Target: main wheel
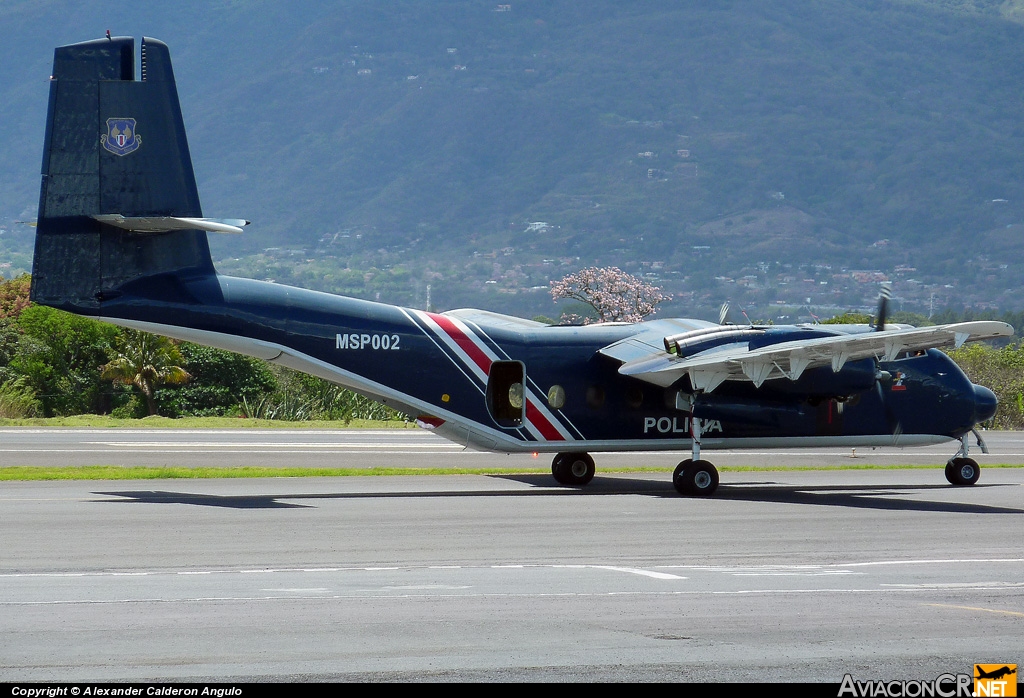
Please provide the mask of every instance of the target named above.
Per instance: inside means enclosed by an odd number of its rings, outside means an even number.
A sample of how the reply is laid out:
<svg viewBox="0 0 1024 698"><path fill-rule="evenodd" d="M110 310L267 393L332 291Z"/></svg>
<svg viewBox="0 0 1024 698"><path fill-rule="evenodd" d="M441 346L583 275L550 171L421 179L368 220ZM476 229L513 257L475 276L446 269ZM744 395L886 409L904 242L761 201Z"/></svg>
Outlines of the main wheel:
<svg viewBox="0 0 1024 698"><path fill-rule="evenodd" d="M588 453L558 453L552 461L552 475L558 483L573 486L584 486L592 480L596 471L595 461Z"/></svg>
<svg viewBox="0 0 1024 698"><path fill-rule="evenodd" d="M719 475L715 466L708 461L700 460L695 461L688 459L678 464L673 474L673 484L680 494L691 496L709 496L713 494L719 485Z"/></svg>
<svg viewBox="0 0 1024 698"><path fill-rule="evenodd" d="M980 468L977 462L971 458L957 457L948 462L946 468L946 475L947 479L951 484L959 486L970 486L975 484L978 480L980 476Z"/></svg>
<svg viewBox="0 0 1024 698"><path fill-rule="evenodd" d="M687 483L687 468L693 463L692 459L687 459L680 462L676 467L673 473L672 481L674 486L678 493L685 496L689 494Z"/></svg>

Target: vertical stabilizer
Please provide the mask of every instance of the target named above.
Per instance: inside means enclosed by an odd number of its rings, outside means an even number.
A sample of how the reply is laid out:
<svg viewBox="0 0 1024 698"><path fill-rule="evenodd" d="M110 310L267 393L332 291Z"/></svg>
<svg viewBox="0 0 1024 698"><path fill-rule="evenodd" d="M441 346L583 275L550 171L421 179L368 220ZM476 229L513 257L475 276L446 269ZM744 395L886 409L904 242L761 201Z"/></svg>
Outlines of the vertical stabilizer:
<svg viewBox="0 0 1024 698"><path fill-rule="evenodd" d="M168 50L164 43L144 37L141 44L141 80L135 80L134 38L115 37L60 47L55 50L42 168L42 180L33 273L32 299L40 303L83 310L97 308L105 297L116 295L118 286L145 276L183 272L213 272L206 234L195 229L160 233L134 233L98 222L94 216L118 214L128 217L202 217L201 210Z"/></svg>

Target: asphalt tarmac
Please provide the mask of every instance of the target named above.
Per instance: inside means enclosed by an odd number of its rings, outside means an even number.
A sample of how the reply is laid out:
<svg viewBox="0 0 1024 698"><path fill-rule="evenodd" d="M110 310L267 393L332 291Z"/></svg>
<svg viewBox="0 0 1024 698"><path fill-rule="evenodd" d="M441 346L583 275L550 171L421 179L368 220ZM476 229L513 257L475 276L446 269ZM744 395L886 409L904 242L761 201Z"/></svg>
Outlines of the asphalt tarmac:
<svg viewBox="0 0 1024 698"><path fill-rule="evenodd" d="M724 472L721 487L711 500L676 496L666 472L599 474L587 489L555 487L549 475L469 476L458 469L513 458L447 450L421 431L381 437L369 432L184 433L157 431L36 435L33 442L18 441L5 429L3 465L24 464L28 454L50 462L147 462L147 455L207 463L234 459L292 463L326 456L335 461L385 461L396 457L451 463L453 475L249 480L0 482L0 681L268 680L824 681L838 684L847 672L857 680L934 680L940 673L970 673L973 663L1021 663L1024 658L1024 468L984 468L984 458L1008 463L1022 436L988 434L992 455L984 456L982 480L972 488L954 488L946 484L941 469ZM954 448L913 450L940 467ZM849 456L824 452L781 457L826 462ZM646 454L637 463L673 462L671 454ZM863 460L884 463L885 448ZM714 452L715 463L734 456Z"/></svg>
<svg viewBox="0 0 1024 698"><path fill-rule="evenodd" d="M0 428L0 466L44 466L117 465L197 467L406 467L411 468L550 467L551 455L477 453L421 429L363 430L239 429L93 429L71 428ZM812 467L832 465L897 464L944 465L960 446L956 441L933 446L908 448L890 447L714 451L705 449L701 456L719 466ZM984 432L990 454L985 456L970 437L971 456L983 466L993 463L1024 464L1024 432ZM670 471L681 460L690 456L688 451L595 454L598 468L663 467Z"/></svg>

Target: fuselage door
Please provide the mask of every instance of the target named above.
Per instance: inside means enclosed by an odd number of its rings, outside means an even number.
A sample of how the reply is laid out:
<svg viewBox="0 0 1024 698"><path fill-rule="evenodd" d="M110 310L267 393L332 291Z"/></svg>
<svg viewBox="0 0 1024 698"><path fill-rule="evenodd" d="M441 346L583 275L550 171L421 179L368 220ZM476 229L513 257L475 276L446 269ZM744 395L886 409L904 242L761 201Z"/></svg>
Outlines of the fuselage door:
<svg viewBox="0 0 1024 698"><path fill-rule="evenodd" d="M521 426L524 419L525 397L524 385L525 379L525 368L523 363L518 361L496 361L491 364L488 377L486 400L489 413L500 427L515 428Z"/></svg>

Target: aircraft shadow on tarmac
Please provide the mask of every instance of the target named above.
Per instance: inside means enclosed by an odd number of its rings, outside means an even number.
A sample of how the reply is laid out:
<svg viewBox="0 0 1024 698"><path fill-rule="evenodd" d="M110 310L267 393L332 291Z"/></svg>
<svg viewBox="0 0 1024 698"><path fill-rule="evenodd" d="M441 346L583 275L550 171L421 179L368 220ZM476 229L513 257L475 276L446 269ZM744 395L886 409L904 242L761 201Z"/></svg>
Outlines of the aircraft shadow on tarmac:
<svg viewBox="0 0 1024 698"><path fill-rule="evenodd" d="M924 501L900 496L904 494L916 495L933 491L949 491L949 485L897 485L893 486L841 485L796 486L764 482L737 483L720 486L715 496L708 500L679 497L671 484L648 479L612 478L595 478L587 488L552 487L547 475L524 475L489 476L530 485L533 489L442 491L314 493L250 495L220 495L182 492L133 490L100 492L94 495L119 498L96 500L109 503L175 504L238 509L266 509L315 508L315 504L299 504L294 501L341 499L388 499L552 496L598 496L637 495L675 499L683 506L703 501L779 503L869 509L983 514L1024 514L1023 509L960 502ZM995 484L974 486L995 488L1009 486Z"/></svg>

